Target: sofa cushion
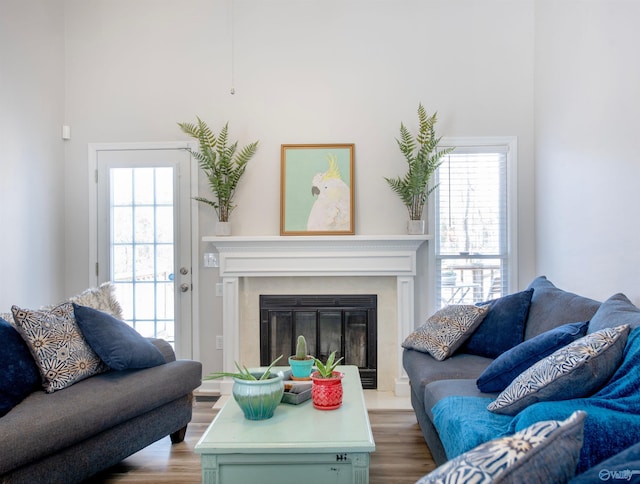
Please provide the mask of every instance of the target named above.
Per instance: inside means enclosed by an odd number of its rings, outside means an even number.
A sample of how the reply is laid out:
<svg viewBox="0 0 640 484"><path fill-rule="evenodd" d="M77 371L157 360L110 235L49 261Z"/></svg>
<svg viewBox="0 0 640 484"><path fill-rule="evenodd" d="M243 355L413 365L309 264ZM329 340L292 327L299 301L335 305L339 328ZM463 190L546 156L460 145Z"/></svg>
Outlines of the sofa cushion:
<svg viewBox="0 0 640 484"><path fill-rule="evenodd" d="M624 294L619 293L612 296L600 306L590 321L588 332L592 333L601 329L610 327L614 327L625 324L629 324L632 330L640 326L640 309L635 306Z"/></svg>
<svg viewBox="0 0 640 484"><path fill-rule="evenodd" d="M535 482L565 482L574 476L582 445L584 420L586 416L585 412L577 411L564 421L549 420L536 423L512 435L495 439L480 445L440 466L436 470L420 479L419 484L448 482L452 484L474 482L530 483Z"/></svg>
<svg viewBox="0 0 640 484"><path fill-rule="evenodd" d="M73 303L75 319L85 339L98 356L113 370L120 370L152 367L165 363L164 357L157 347L141 335L133 328L127 324L104 312L88 307Z"/></svg>
<svg viewBox="0 0 640 484"><path fill-rule="evenodd" d="M439 310L422 325L409 335L402 344L402 347L430 353L436 360L443 360L455 352L471 333L475 330L489 311L489 306L459 305L451 305Z"/></svg>
<svg viewBox="0 0 640 484"><path fill-rule="evenodd" d="M64 303L54 309L41 311L22 309L13 305L12 310L16 326L29 347L41 374L45 391L49 393L65 388L77 382L106 370L105 366L83 337L74 318L73 307L72 303Z"/></svg>
<svg viewBox="0 0 640 484"><path fill-rule="evenodd" d="M497 396L497 393L484 393L480 391L476 385L475 379L442 379L427 384L424 389L424 406L425 412L431 421L434 422L433 409L437 404L448 397L465 397L488 398L492 400ZM496 416L496 414L491 413L492 418ZM489 402L485 404L485 409Z"/></svg>
<svg viewBox="0 0 640 484"><path fill-rule="evenodd" d="M477 386L483 392L501 392L519 375L525 370L543 358L553 353L557 350L582 337L587 333L589 322L578 322L576 323L569 323L550 330L520 344L496 358L477 379Z"/></svg>
<svg viewBox="0 0 640 484"><path fill-rule="evenodd" d="M2 372L2 378L0 378L0 418L8 412L28 395L39 388L41 384L39 370L25 342L15 328L4 319L0 318L0 368Z"/></svg>
<svg viewBox="0 0 640 484"><path fill-rule="evenodd" d="M479 305L488 304L490 309L480 325L461 347L463 352L491 358L495 358L506 351L514 347L523 341L525 324L529 311L530 304L534 289L527 290L511 294Z"/></svg>
<svg viewBox="0 0 640 484"><path fill-rule="evenodd" d="M525 340L531 338L563 324L579 321L587 321L591 319L601 304L597 301L559 289L544 276L539 276L527 288L534 289L525 330Z"/></svg>
<svg viewBox="0 0 640 484"><path fill-rule="evenodd" d="M469 379L475 389L475 381L485 368L491 363L491 359L470 354L458 353L443 361L435 360L430 354L406 349L403 352L403 367L407 373L411 387L411 394L415 398L418 409L430 409L425 404L425 386L431 383L446 380Z"/></svg>
<svg viewBox="0 0 640 484"><path fill-rule="evenodd" d="M433 424L441 441L447 460L452 459L490 440L506 435L513 417L494 413L487 410L487 405L491 402L491 398L486 396L482 397L449 395L438 401L431 411Z"/></svg>
<svg viewBox="0 0 640 484"><path fill-rule="evenodd" d="M614 328L606 328L583 337L558 350L526 370L515 379L487 408L491 411L502 414L515 415L523 409L532 404L541 401L574 399L590 395L610 379L619 365L623 355L629 331L629 325L624 325Z"/></svg>

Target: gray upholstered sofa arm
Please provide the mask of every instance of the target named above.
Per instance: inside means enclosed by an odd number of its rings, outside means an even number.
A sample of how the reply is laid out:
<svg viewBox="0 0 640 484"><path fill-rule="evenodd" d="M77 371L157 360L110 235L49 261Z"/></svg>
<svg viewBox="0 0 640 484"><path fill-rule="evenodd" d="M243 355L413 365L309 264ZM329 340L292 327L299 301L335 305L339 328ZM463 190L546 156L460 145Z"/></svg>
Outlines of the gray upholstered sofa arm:
<svg viewBox="0 0 640 484"><path fill-rule="evenodd" d="M160 351L163 355L167 363L172 361L176 361L175 353L172 347L166 340L157 338L148 338Z"/></svg>

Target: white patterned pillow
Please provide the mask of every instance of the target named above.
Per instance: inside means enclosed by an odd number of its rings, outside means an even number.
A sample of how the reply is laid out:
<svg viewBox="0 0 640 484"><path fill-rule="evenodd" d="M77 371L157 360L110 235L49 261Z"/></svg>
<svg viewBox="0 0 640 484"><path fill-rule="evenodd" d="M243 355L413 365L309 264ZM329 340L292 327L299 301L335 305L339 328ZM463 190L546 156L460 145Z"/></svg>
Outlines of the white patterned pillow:
<svg viewBox="0 0 640 484"><path fill-rule="evenodd" d="M539 483L566 482L574 476L583 442L584 420L587 414L582 411L575 411L568 419L561 421L554 420L538 422L512 435L491 440L449 461L419 480L416 484L429 484L442 483L459 484L472 482L478 484L499 482L504 483Z"/></svg>
<svg viewBox="0 0 640 484"><path fill-rule="evenodd" d="M91 348L83 337L75 320L73 304L69 302L60 305L50 310L26 310L13 305L12 310L16 326L29 348L38 366L43 379L43 386L46 392L50 393L67 387L81 380L107 370L106 366Z"/></svg>
<svg viewBox="0 0 640 484"><path fill-rule="evenodd" d="M404 348L430 353L437 360L441 361L452 355L478 327L490 309L490 305L479 306L471 305L452 305L439 310L433 315L421 326L408 336L402 344Z"/></svg>
<svg viewBox="0 0 640 484"><path fill-rule="evenodd" d="M93 308L109 314L121 320L123 319L122 314L122 309L114 294L115 288L112 283L109 281L103 283L97 287L87 289L75 296L69 298L69 302L73 302L79 305Z"/></svg>
<svg viewBox="0 0 640 484"><path fill-rule="evenodd" d="M508 415L515 415L528 406L539 401L553 401L580 398L591 394L609 380L621 362L630 326L626 324L612 328L606 328L587 335L561 348L524 371L511 382L486 408L492 412Z"/></svg>
<svg viewBox="0 0 640 484"><path fill-rule="evenodd" d="M13 319L13 315L10 313L0 313L0 318L4 319L6 321L10 324L14 326L15 326L14 320Z"/></svg>

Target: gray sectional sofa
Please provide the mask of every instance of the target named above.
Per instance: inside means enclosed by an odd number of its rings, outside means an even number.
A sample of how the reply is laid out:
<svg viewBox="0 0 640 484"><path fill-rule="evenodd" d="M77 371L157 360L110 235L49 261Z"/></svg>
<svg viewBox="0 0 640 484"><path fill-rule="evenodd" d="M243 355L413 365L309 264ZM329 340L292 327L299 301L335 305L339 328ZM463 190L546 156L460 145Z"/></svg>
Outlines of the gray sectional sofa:
<svg viewBox="0 0 640 484"><path fill-rule="evenodd" d="M193 390L201 384L201 363L189 360L176 360L171 346L163 340L150 339L164 356L166 363L151 368L104 372L78 382L62 390L51 393L35 390L0 419L0 483L71 483L81 481L115 464L148 445L170 434L173 442L181 442L192 415Z"/></svg>
<svg viewBox="0 0 640 484"><path fill-rule="evenodd" d="M461 428L462 440L473 441L475 429L483 425L481 419L486 419L487 426L493 425L494 415L486 410L487 403L495 400L500 391L483 392L478 388L479 376L487 383L485 370L500 356L523 342L541 335L555 334L554 328L566 328L572 322L573 341L601 329L629 324L629 339L621 365L633 368L640 357L639 344L630 349L632 341L639 340L640 312L623 294L616 294L603 303L561 289L542 276L535 279L525 291L502 298L503 307L485 328L493 307L466 343L451 356L439 362L427 352L404 348L403 365L410 379L412 405L427 444L438 466L448 461L446 446L442 444L446 435L440 435L434 415L434 406L440 414L446 407L443 403L456 400L456 414L447 416ZM588 414L585 420L584 443L577 474L583 473L583 482L597 475L600 470L611 471L617 466L637 460L640 455L640 408L635 405L640 379L627 373L625 383L630 391L624 397L612 396L609 406L606 391L593 392L597 398L592 401L588 395L565 402L572 410L584 408ZM610 440L596 434L619 417L624 423L629 437L612 436ZM495 415L496 429L513 428L519 416ZM545 409L546 403L536 403L518 415L531 415L533 410ZM550 413L556 412L558 419L568 417L572 412L567 410L565 417L552 402ZM598 466L592 464L600 459Z"/></svg>
<svg viewBox="0 0 640 484"><path fill-rule="evenodd" d="M201 384L202 368L198 361L177 360L171 345L166 340L144 337L123 321L121 307L114 295L114 286L109 281L95 288L91 288L58 305L33 310L12 306L11 312L0 314L0 436L0 483L56 483L67 484L82 481L117 463L146 446L169 435L174 443L182 441L192 416L193 392Z"/></svg>

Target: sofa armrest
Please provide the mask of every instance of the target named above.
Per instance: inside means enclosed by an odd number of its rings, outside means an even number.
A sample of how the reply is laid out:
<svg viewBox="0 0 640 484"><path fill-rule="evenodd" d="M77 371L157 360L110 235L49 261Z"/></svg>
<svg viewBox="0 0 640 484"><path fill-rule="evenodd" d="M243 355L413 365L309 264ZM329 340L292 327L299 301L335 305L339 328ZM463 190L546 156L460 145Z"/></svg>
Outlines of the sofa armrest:
<svg viewBox="0 0 640 484"><path fill-rule="evenodd" d="M176 356L172 346L164 339L154 338L146 338L158 348L164 357L166 363L176 360Z"/></svg>

